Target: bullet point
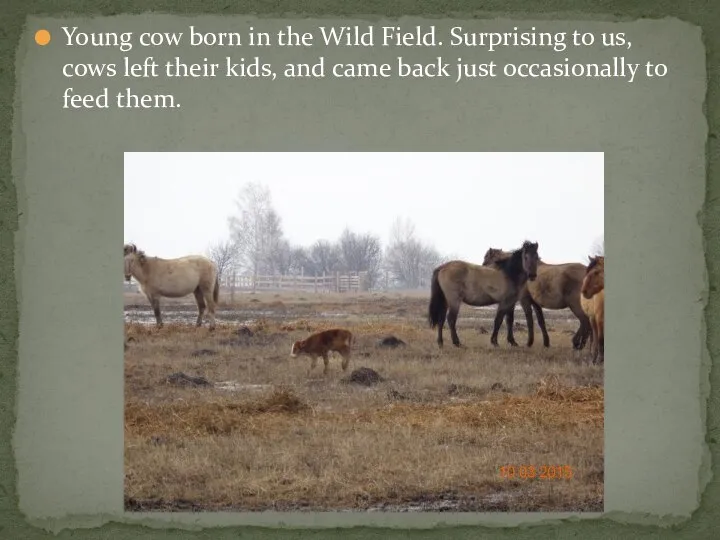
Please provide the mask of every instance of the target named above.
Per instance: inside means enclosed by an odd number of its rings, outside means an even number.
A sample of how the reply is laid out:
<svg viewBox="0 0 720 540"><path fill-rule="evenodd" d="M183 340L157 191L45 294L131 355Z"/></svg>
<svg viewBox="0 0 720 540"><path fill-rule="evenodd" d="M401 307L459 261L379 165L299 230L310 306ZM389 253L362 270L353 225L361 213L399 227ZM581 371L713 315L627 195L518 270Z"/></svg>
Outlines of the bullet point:
<svg viewBox="0 0 720 540"><path fill-rule="evenodd" d="M47 45L50 42L51 38L50 32L44 29L40 29L35 34L35 40L38 45L43 46Z"/></svg>

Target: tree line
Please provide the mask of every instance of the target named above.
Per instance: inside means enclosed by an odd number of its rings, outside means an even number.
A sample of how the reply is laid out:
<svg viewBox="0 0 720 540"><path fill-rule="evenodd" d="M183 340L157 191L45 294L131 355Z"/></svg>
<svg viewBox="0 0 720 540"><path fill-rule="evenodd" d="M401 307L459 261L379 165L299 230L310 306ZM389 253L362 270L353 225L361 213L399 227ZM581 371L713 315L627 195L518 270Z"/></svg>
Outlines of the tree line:
<svg viewBox="0 0 720 540"><path fill-rule="evenodd" d="M228 218L229 238L209 246L208 255L216 263L220 277L235 271L256 277L263 275L297 275L316 276L329 275L336 272L347 273L365 272L369 288L379 287L418 288L426 285L434 267L455 257L441 255L433 246L424 242L417 237L414 225L410 220L397 218L392 227L388 244L384 246L379 237L371 233L353 231L347 228L335 239L319 239L309 246L292 245L285 236L280 215L273 207L269 188L259 183L252 182L243 186L236 200L236 213Z"/></svg>

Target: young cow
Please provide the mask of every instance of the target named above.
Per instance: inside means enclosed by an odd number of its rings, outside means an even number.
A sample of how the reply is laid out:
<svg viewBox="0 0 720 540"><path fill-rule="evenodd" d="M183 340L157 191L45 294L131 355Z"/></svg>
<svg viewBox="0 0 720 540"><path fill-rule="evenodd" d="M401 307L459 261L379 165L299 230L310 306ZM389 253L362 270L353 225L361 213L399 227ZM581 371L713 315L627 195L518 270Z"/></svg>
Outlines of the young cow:
<svg viewBox="0 0 720 540"><path fill-rule="evenodd" d="M342 369L346 370L350 359L353 336L350 331L342 329L331 329L313 334L305 339L294 342L292 346L290 356L294 358L300 355L306 355L312 358L308 376L316 366L318 358L322 356L324 363L324 368L323 375L327 374L329 362L329 354L332 350L338 353L343 357L342 364Z"/></svg>

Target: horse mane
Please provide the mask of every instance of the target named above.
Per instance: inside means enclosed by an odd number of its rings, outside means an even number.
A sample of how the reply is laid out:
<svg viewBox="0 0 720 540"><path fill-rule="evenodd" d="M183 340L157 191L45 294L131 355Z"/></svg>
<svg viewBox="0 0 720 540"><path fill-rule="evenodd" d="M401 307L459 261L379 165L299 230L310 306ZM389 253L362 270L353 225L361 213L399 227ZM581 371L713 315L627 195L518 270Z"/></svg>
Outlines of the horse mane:
<svg viewBox="0 0 720 540"><path fill-rule="evenodd" d="M147 260L147 256L143 250L138 250L137 246L134 243L124 244L124 254L125 256L131 253L135 254L140 262L143 263Z"/></svg>
<svg viewBox="0 0 720 540"><path fill-rule="evenodd" d="M512 275L511 272L512 269L517 268L517 264L522 261L520 261L522 254L523 250L525 246L523 245L522 247L511 252L509 256L496 260L495 263L499 268L509 275Z"/></svg>
<svg viewBox="0 0 720 540"><path fill-rule="evenodd" d="M521 247L511 252L509 256L494 261L498 268L504 272L505 274L514 279L518 277L523 271L521 258L524 251L527 250L537 250L538 244L525 240Z"/></svg>

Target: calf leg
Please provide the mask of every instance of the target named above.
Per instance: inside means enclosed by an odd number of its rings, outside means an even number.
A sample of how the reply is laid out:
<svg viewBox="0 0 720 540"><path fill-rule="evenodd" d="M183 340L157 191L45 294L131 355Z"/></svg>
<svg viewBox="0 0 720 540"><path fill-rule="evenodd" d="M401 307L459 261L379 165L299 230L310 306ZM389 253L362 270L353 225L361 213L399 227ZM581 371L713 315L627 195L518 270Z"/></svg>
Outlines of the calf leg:
<svg viewBox="0 0 720 540"><path fill-rule="evenodd" d="M345 347L341 352L340 354L341 354L343 358L341 366L343 371L347 369L351 356L351 351L349 347Z"/></svg>
<svg viewBox="0 0 720 540"><path fill-rule="evenodd" d="M329 358L327 353L322 356L324 362L324 366L323 375L327 375L329 364Z"/></svg>
<svg viewBox="0 0 720 540"><path fill-rule="evenodd" d="M205 310L206 306L202 291L199 287L194 290L194 294L196 301L198 309L198 315L196 323L197 327L201 326L203 314Z"/></svg>
<svg viewBox="0 0 720 540"><path fill-rule="evenodd" d="M311 362L310 366L308 370L308 377L317 365L318 357L314 356L311 356Z"/></svg>

